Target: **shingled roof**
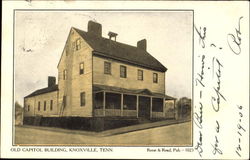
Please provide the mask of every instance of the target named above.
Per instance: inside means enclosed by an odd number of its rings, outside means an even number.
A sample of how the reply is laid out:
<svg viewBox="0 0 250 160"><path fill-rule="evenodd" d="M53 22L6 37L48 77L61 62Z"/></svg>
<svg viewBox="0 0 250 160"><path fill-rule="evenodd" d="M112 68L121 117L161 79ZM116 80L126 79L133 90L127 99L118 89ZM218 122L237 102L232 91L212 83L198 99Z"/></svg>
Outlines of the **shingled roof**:
<svg viewBox="0 0 250 160"><path fill-rule="evenodd" d="M47 93L55 91L59 90L58 89L58 85L53 85L53 86L40 89L33 92L25 97L24 98L32 97L35 96Z"/></svg>
<svg viewBox="0 0 250 160"><path fill-rule="evenodd" d="M86 32L76 28L74 28L81 37L92 47L94 51L93 52L94 55L113 59L123 62L142 67L162 72L164 72L168 69L166 67L162 65L159 61L149 54L147 51L134 46L132 46L115 41L99 36L97 36L88 32Z"/></svg>

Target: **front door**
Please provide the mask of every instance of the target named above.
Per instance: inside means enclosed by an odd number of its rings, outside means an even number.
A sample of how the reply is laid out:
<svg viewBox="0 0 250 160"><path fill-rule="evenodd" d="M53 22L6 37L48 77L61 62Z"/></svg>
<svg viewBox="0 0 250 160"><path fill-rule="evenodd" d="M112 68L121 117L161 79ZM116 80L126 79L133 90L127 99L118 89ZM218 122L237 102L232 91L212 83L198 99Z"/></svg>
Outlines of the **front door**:
<svg viewBox="0 0 250 160"><path fill-rule="evenodd" d="M149 97L139 96L139 111L138 116L140 117L144 117L149 119L150 117L150 99Z"/></svg>

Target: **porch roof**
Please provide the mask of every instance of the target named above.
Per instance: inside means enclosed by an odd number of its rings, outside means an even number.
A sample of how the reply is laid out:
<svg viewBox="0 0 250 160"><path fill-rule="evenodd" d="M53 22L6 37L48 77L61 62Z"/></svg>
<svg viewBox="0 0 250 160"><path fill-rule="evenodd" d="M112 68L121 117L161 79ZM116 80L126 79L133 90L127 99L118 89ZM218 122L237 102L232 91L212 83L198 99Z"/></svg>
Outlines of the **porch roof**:
<svg viewBox="0 0 250 160"><path fill-rule="evenodd" d="M103 91L108 91L113 92L111 91L115 92L127 94L134 94L145 95L157 97L162 97L163 99L163 97L167 100L175 100L176 98L163 94L159 93L152 92L148 89L130 89L118 87L102 85L98 85L96 84L94 85L93 86L93 90L94 92Z"/></svg>

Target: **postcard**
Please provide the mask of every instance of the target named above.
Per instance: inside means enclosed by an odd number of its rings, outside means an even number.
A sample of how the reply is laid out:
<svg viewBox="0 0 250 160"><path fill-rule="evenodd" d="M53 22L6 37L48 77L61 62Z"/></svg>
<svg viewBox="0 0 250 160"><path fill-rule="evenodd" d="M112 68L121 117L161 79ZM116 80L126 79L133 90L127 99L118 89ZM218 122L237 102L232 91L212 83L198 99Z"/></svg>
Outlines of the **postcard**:
<svg viewBox="0 0 250 160"><path fill-rule="evenodd" d="M247 1L102 1L98 2L84 1L3 1L2 41L1 110L1 157L6 158L99 158L140 159L249 159L249 10Z"/></svg>

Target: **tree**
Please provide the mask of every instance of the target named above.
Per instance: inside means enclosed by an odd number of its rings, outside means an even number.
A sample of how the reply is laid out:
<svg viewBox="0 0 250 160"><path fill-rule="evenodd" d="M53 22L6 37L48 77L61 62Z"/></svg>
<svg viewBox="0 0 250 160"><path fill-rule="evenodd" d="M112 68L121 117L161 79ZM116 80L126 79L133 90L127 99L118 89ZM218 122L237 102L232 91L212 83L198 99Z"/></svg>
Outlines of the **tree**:
<svg viewBox="0 0 250 160"><path fill-rule="evenodd" d="M23 108L16 100L15 105L15 125L19 125L22 124L23 118Z"/></svg>
<svg viewBox="0 0 250 160"><path fill-rule="evenodd" d="M191 101L191 99L186 97L184 97L180 98L177 102L177 105L178 115L180 118L184 118L185 117L190 118L191 116L191 104L192 106Z"/></svg>

